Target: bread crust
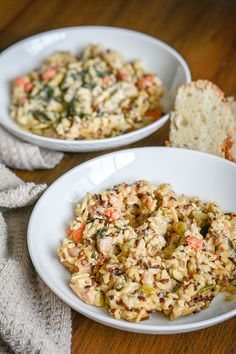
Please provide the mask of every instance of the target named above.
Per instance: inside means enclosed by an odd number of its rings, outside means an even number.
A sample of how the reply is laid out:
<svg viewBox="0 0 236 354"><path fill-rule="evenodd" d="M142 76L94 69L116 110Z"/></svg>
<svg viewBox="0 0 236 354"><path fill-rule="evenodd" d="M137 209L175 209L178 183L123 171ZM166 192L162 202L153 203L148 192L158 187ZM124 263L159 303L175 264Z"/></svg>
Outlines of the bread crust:
<svg viewBox="0 0 236 354"><path fill-rule="evenodd" d="M207 89L205 88L210 88L219 96L221 101L230 112L232 112L231 107L231 106L228 100L225 96L224 92L215 84L208 80L203 79L199 79L199 80L189 82L184 85L181 86L181 89L183 89L186 87L190 87L197 88L203 90Z"/></svg>
<svg viewBox="0 0 236 354"><path fill-rule="evenodd" d="M230 107L235 119L235 126L232 135L231 141L230 140L228 149L226 146L226 158L236 163L236 152L234 156L233 149L234 145L235 147L235 152L236 150L236 114L236 102L234 98L235 97L228 97L227 100L230 106Z"/></svg>

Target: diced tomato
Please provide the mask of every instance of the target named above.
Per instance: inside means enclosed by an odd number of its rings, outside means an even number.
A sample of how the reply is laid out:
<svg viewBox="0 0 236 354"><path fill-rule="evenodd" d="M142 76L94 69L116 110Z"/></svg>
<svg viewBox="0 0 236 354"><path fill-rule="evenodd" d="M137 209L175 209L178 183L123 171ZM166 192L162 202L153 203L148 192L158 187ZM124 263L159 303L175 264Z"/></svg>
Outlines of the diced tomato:
<svg viewBox="0 0 236 354"><path fill-rule="evenodd" d="M144 204L149 208L151 208L152 204L152 202L148 197L144 197L142 200L143 204Z"/></svg>
<svg viewBox="0 0 236 354"><path fill-rule="evenodd" d="M106 86L109 84L109 78L110 77L106 76L102 78L102 83L105 87Z"/></svg>
<svg viewBox="0 0 236 354"><path fill-rule="evenodd" d="M23 76L19 76L21 77L16 78L15 83L17 86L23 86L24 87L28 82Z"/></svg>
<svg viewBox="0 0 236 354"><path fill-rule="evenodd" d="M94 206L89 206L88 209L89 213L92 213L94 210Z"/></svg>
<svg viewBox="0 0 236 354"><path fill-rule="evenodd" d="M137 85L139 89L144 89L152 85L154 81L154 79L153 75L147 75L137 80Z"/></svg>
<svg viewBox="0 0 236 354"><path fill-rule="evenodd" d="M86 226L86 224L82 224L78 229L74 230L70 228L67 231L68 234L72 239L75 243L81 242L83 238L83 233Z"/></svg>
<svg viewBox="0 0 236 354"><path fill-rule="evenodd" d="M203 247L201 240L200 241L197 237L193 236L191 236L187 238L187 241L188 245L189 245L196 250L202 250L202 245Z"/></svg>
<svg viewBox="0 0 236 354"><path fill-rule="evenodd" d="M117 221L115 220L119 219L120 215L119 215L118 211L117 211L113 208L112 207L107 209L104 212L104 216L110 217L109 218L113 221Z"/></svg>
<svg viewBox="0 0 236 354"><path fill-rule="evenodd" d="M150 117L152 121L154 121L160 118L162 114L160 111L154 110L148 110L145 114L145 116Z"/></svg>
<svg viewBox="0 0 236 354"><path fill-rule="evenodd" d="M19 103L22 104L26 103L28 100L26 97L20 97L19 99Z"/></svg>
<svg viewBox="0 0 236 354"><path fill-rule="evenodd" d="M23 87L25 92L29 92L32 89L33 85L33 84L22 76L20 77L19 77L15 80L15 84L18 86L19 86Z"/></svg>
<svg viewBox="0 0 236 354"><path fill-rule="evenodd" d="M27 92L31 91L32 87L33 89L33 84L30 82L26 82L28 83L25 83L24 87L24 91Z"/></svg>
<svg viewBox="0 0 236 354"><path fill-rule="evenodd" d="M42 73L41 75L44 80L47 80L53 78L56 74L57 72L55 68L50 68L48 69L43 72Z"/></svg>
<svg viewBox="0 0 236 354"><path fill-rule="evenodd" d="M127 78L127 74L122 70L118 70L116 75L118 80L125 81Z"/></svg>

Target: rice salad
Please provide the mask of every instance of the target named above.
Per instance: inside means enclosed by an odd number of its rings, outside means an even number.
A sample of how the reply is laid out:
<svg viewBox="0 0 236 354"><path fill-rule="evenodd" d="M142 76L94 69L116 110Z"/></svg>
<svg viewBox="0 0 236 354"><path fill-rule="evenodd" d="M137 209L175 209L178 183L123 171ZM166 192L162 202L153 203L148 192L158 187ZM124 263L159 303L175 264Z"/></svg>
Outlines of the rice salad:
<svg viewBox="0 0 236 354"><path fill-rule="evenodd" d="M23 76L16 78L12 85L12 90L10 112L13 119L24 129L36 134L54 138L73 140L80 139L97 139L113 137L142 128L160 118L162 114L162 108L160 104L160 99L163 93L161 80L154 74L144 70L140 60L126 61L120 53L114 50L103 48L100 44L86 46L79 57L69 52L58 52L47 58L40 67Z"/></svg>
<svg viewBox="0 0 236 354"><path fill-rule="evenodd" d="M81 300L91 305L106 307L111 315L118 319L137 322L148 319L153 312L162 312L173 320L189 314L196 313L209 306L214 297L221 291L234 289L236 273L236 215L232 213L225 214L215 202L203 202L199 198L177 195L169 184L154 185L146 181L138 181L130 185L122 183L98 194L88 194L82 202L77 204L75 218L70 224L67 235L58 251L61 263L71 272L70 287Z"/></svg>

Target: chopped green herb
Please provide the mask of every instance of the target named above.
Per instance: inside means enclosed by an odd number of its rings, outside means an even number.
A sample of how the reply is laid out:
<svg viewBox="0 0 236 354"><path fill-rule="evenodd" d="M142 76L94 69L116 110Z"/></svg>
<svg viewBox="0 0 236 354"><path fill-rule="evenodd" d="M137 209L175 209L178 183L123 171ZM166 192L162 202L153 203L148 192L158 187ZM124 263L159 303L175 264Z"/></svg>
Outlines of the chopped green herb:
<svg viewBox="0 0 236 354"><path fill-rule="evenodd" d="M97 219L92 217L91 217L88 219L88 223L92 223Z"/></svg>
<svg viewBox="0 0 236 354"><path fill-rule="evenodd" d="M104 71L96 70L96 73L98 77L102 77L101 78L106 76L110 74L109 73L108 71Z"/></svg>
<svg viewBox="0 0 236 354"><path fill-rule="evenodd" d="M99 255L95 252L92 252L91 257L95 259L97 259L97 255Z"/></svg>
<svg viewBox="0 0 236 354"><path fill-rule="evenodd" d="M42 92L43 92L44 99L45 98L48 102L53 96L53 88L48 85L45 85L41 91Z"/></svg>
<svg viewBox="0 0 236 354"><path fill-rule="evenodd" d="M60 103L63 103L63 97L61 96L56 96L58 97L54 97L54 100Z"/></svg>
<svg viewBox="0 0 236 354"><path fill-rule="evenodd" d="M107 230L108 229L104 227L100 229L99 229L96 234L96 237L100 238L98 237L103 237L105 234Z"/></svg>
<svg viewBox="0 0 236 354"><path fill-rule="evenodd" d="M44 85L36 94L28 96L32 99L37 98L43 99L47 101L49 101L53 96L53 88L48 85Z"/></svg>
<svg viewBox="0 0 236 354"><path fill-rule="evenodd" d="M204 237L206 236L209 230L210 226L210 224L208 223L204 223L206 224L203 224L200 230L201 235Z"/></svg>
<svg viewBox="0 0 236 354"><path fill-rule="evenodd" d="M174 293L178 291L179 290L181 286L181 282L177 282L173 290Z"/></svg>
<svg viewBox="0 0 236 354"><path fill-rule="evenodd" d="M231 249L232 248L236 254L236 248L232 240L228 239L228 243Z"/></svg>
<svg viewBox="0 0 236 354"><path fill-rule="evenodd" d="M78 75L82 78L84 78L86 76L87 72L88 71L83 70L79 72L78 71Z"/></svg>
<svg viewBox="0 0 236 354"><path fill-rule="evenodd" d="M85 82L82 86L85 88L92 89L97 85L95 83L91 83Z"/></svg>
<svg viewBox="0 0 236 354"><path fill-rule="evenodd" d="M77 80L79 73L75 71L73 72L71 72L70 75L73 80Z"/></svg>
<svg viewBox="0 0 236 354"><path fill-rule="evenodd" d="M57 118L56 117L56 122L59 123L61 122L62 118L61 114L60 116L59 114Z"/></svg>
<svg viewBox="0 0 236 354"><path fill-rule="evenodd" d="M40 119L46 121L50 121L50 119L44 112L38 111L34 111L33 114L36 119Z"/></svg>
<svg viewBox="0 0 236 354"><path fill-rule="evenodd" d="M211 290L213 291L216 290L217 286L214 284L210 284L208 285L207 285L198 290L197 295L199 295L206 291Z"/></svg>
<svg viewBox="0 0 236 354"><path fill-rule="evenodd" d="M79 112L78 114L80 118L83 118L86 114L83 112Z"/></svg>
<svg viewBox="0 0 236 354"><path fill-rule="evenodd" d="M75 105L75 101L73 98L68 104L67 109L67 113L69 116L73 116L77 114Z"/></svg>

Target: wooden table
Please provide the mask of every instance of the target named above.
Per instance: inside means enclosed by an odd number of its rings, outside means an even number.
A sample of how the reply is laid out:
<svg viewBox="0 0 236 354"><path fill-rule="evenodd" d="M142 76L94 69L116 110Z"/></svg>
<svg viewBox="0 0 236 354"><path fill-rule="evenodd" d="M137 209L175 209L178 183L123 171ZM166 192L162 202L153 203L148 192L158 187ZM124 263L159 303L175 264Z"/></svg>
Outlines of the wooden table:
<svg viewBox="0 0 236 354"><path fill-rule="evenodd" d="M236 52L235 48L236 28L236 0L189 0L184 1L178 0L153 1L125 0L89 0L66 1L58 0L43 1L33 0L2 0L0 4L0 45L2 49L19 40L35 33L59 27L81 25L109 25L129 28L144 32L160 39L170 44L180 52L189 64L193 79L203 78L211 80L217 84L229 95L236 95ZM187 354L236 353L236 343L235 339L236 319L232 319L228 321L210 328L191 333L174 335L145 335L125 332L107 327L92 321L73 311L73 330L72 353L87 353L91 354L106 353L117 354L128 353ZM16 171L18 175L26 181L42 182L51 183L66 171L82 162L104 153L66 154L64 160L55 169L48 171L36 171L32 172ZM140 146L163 145L164 141L168 135L168 124L157 132L131 147Z"/></svg>

